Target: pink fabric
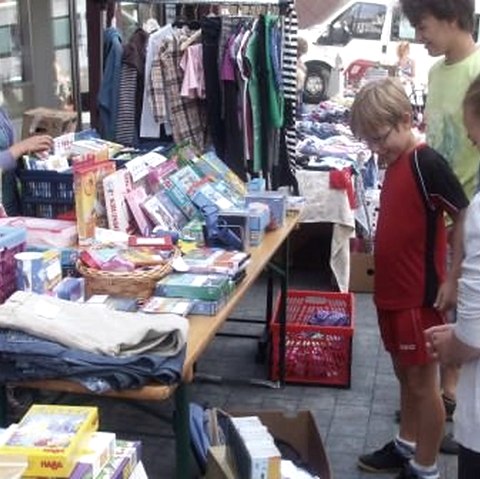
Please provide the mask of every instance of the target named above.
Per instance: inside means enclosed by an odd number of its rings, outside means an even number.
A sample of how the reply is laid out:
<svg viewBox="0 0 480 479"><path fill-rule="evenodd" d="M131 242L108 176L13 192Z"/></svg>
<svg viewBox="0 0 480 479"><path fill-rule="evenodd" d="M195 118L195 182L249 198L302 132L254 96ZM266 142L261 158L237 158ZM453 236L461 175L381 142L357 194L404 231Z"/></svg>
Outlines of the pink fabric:
<svg viewBox="0 0 480 479"><path fill-rule="evenodd" d="M205 80L203 66L203 52L201 44L195 44L189 46L182 57L180 64L180 66L184 72L184 76L181 91L181 96L191 98L200 98L204 99L206 97L205 88Z"/></svg>

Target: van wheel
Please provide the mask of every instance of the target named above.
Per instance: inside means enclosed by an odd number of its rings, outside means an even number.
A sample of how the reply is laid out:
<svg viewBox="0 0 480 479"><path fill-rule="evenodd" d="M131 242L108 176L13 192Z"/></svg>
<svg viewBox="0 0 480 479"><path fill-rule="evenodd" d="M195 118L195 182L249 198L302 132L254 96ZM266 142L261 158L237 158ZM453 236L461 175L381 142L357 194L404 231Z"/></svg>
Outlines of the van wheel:
<svg viewBox="0 0 480 479"><path fill-rule="evenodd" d="M314 104L326 99L327 88L330 75L330 68L320 64L307 64L307 74L304 88L303 99L305 103Z"/></svg>

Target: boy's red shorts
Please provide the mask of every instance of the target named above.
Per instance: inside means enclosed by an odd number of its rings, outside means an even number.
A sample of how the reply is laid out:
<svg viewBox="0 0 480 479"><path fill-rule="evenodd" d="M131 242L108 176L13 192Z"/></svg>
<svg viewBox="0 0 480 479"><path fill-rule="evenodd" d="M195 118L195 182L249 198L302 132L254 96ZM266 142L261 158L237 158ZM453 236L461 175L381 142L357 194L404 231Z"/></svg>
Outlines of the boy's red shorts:
<svg viewBox="0 0 480 479"><path fill-rule="evenodd" d="M381 335L385 348L399 364L407 366L419 365L423 365L432 361L427 352L424 331L430 327L446 323L445 322L444 316L439 312L433 308L414 308L416 309L400 310L396 311L378 310L378 321Z"/></svg>

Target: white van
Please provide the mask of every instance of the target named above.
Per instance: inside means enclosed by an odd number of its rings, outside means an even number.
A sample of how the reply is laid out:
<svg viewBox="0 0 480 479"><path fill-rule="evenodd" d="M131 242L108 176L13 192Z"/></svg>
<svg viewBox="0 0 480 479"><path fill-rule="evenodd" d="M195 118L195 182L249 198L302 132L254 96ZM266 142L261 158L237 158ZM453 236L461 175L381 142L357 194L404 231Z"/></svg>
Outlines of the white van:
<svg viewBox="0 0 480 479"><path fill-rule="evenodd" d="M415 41L415 31L401 11L397 0L349 0L323 23L299 31L299 36L304 37L308 44L308 51L302 58L307 68L307 75L304 92L304 100L308 103L317 103L326 97L330 74L339 55L344 70L355 60L367 60L393 66L397 60L396 49L400 41L410 41L410 55L416 62L416 82L418 87L426 85L429 68L439 59L429 56L424 46ZM477 38L478 24L477 14L475 38Z"/></svg>

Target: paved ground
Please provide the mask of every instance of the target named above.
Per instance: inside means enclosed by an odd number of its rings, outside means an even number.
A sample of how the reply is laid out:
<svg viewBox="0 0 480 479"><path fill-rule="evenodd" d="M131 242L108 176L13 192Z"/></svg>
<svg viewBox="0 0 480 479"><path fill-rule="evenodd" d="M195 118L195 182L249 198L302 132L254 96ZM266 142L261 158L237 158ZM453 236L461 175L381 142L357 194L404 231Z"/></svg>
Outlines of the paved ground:
<svg viewBox="0 0 480 479"><path fill-rule="evenodd" d="M357 455L382 445L395 434L394 411L398 403L398 388L393 376L388 356L384 353L380 342L370 295L358 294L356 298L356 325L353 345L352 384L350 389L339 389L314 386L288 385L283 389L274 389L244 385L196 383L191 386L191 400L232 410L277 409L291 411L310 409L317 420L336 479L363 479L371 476L358 471L355 464ZM140 438L144 445L143 458L150 479L174 478L174 443L170 426L146 412L126 403L109 400L101 400L101 429L114 431L122 438ZM198 372L221 375L251 377L262 379L267 377L266 367L255 363L257 344L255 340L217 337L198 365ZM246 318L262 318L264 309L265 281L260 281L239 307L236 316ZM311 289L325 289L325 281L316 272L294 270L291 278L293 287ZM451 456L440 456L442 479L456 479L456 459ZM170 402L154 405L153 410L168 417L172 415L173 407ZM70 403L83 403L92 399L79 396L66 396L61 400ZM261 332L260 326L252 325L240 329L253 328L252 332ZM374 475L379 479L388 478L392 475ZM142 405L152 409L151 402ZM226 329L233 328L227 324Z"/></svg>

